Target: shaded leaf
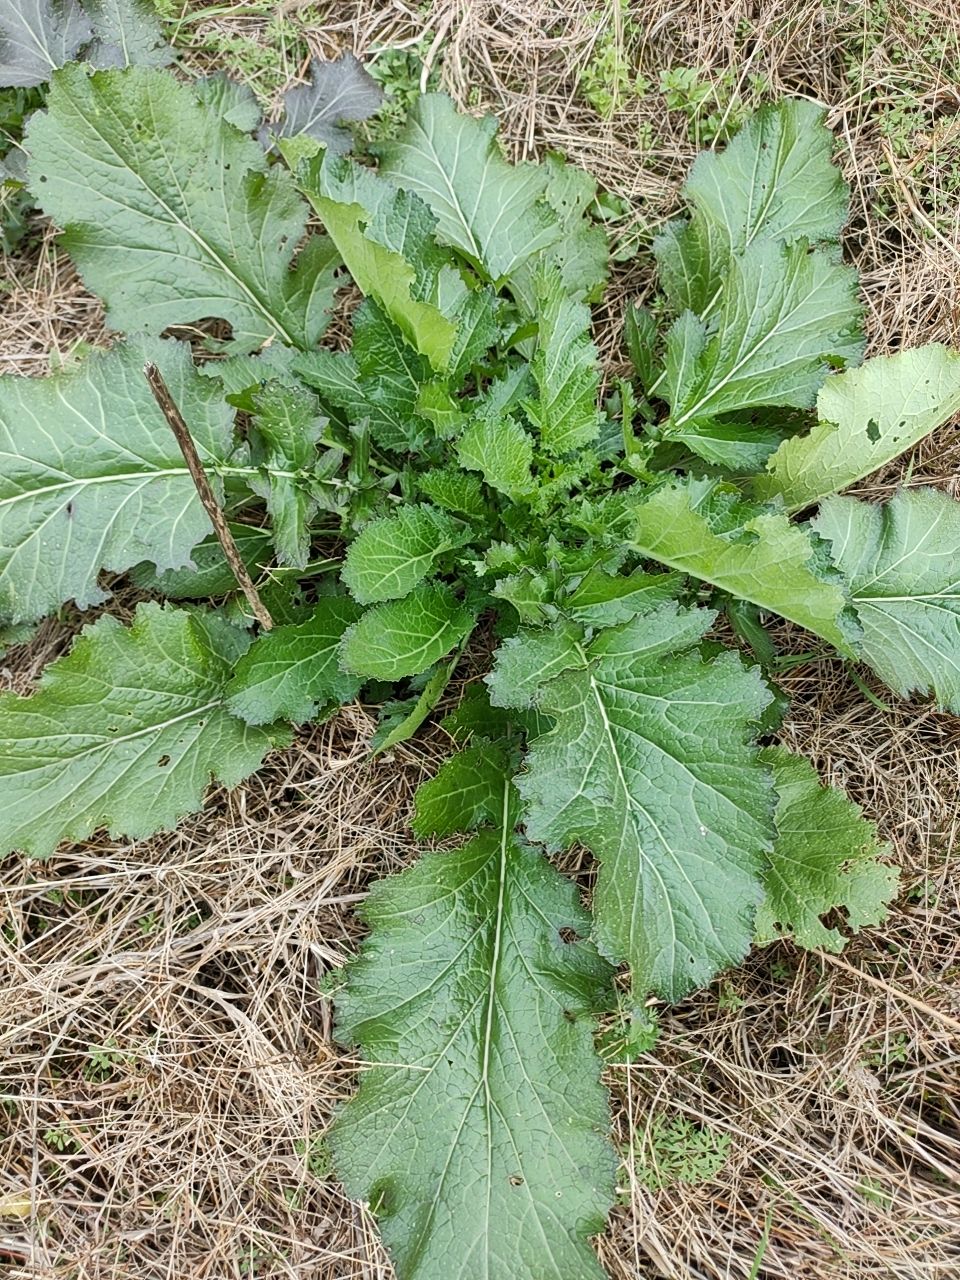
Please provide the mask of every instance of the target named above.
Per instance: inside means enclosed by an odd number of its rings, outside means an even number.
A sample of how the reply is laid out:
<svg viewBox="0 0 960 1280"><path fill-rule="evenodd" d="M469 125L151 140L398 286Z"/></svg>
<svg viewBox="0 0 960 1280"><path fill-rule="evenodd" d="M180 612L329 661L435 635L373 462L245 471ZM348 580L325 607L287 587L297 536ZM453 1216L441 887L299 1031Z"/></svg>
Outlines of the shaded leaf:
<svg viewBox="0 0 960 1280"><path fill-rule="evenodd" d="M343 123L362 121L376 113L383 101L383 91L352 53L345 53L335 60L325 61L315 58L310 62L310 83L287 91L283 96L284 113L278 124L272 127L272 131L286 137L304 134L317 140L332 152L349 152L354 139Z"/></svg>
<svg viewBox="0 0 960 1280"><path fill-rule="evenodd" d="M211 534L196 545L190 553L190 565L159 571L151 562L143 562L132 569L129 577L139 588L158 592L171 599L192 599L197 600L226 595L239 589L236 578L224 554L218 538ZM242 561L254 578L269 561L272 553L272 540L269 530L245 524L231 523L230 530Z"/></svg>
<svg viewBox="0 0 960 1280"><path fill-rule="evenodd" d="M97 69L120 68L131 66L165 66L174 59L174 51L165 39L163 27L151 0L87 0L86 7L93 21L94 40L85 58Z"/></svg>
<svg viewBox="0 0 960 1280"><path fill-rule="evenodd" d="M246 634L210 616L142 603L129 629L107 615L83 631L68 655L47 666L37 691L28 697L0 694L0 737L5 743L0 765L5 801L0 819L0 846L41 856L52 853L61 840L83 840L99 827L107 827L112 835L137 839L174 827L181 817L200 808L211 779L233 787L258 768L268 750L289 740L284 730L250 728L224 709L224 688L234 664L250 643Z"/></svg>
<svg viewBox="0 0 960 1280"><path fill-rule="evenodd" d="M0 0L0 87L28 87L42 84L49 80L53 71L71 61L93 33L89 18L74 0Z"/></svg>
<svg viewBox="0 0 960 1280"><path fill-rule="evenodd" d="M756 927L758 942L788 937L804 947L841 951L846 940L838 928L825 926L821 917L842 908L851 931L882 922L898 885L896 868L879 861L891 851L879 841L875 827L863 817L860 808L840 791L823 785L810 762L778 746L762 751L762 760L772 769L777 796L775 840L765 881L766 897L759 910Z"/></svg>
<svg viewBox="0 0 960 1280"><path fill-rule="evenodd" d="M230 322L237 346L250 350L275 337L291 346L312 347L326 326L333 297L336 256L326 237L311 236L291 272L291 260L305 229L307 210L288 175L279 165L271 168L257 143L225 122L214 107L197 99L197 92L166 72L141 68L90 74L81 66L67 66L52 77L47 109L32 116L27 132L31 190L49 216L66 229L62 241L88 287L106 300L109 324L116 329L154 332L213 316Z"/></svg>
<svg viewBox="0 0 960 1280"><path fill-rule="evenodd" d="M106 598L96 579L102 570L120 572L148 559L161 571L189 565L191 550L210 532L210 526L176 441L154 399L142 372L145 361L156 362L184 415L202 460L214 470L234 453L232 414L215 385L195 374L188 346L157 339L136 339L94 355L48 378L6 377L0 379L0 451L4 456L0 477L0 614L14 621L40 618L71 598L83 609Z"/></svg>

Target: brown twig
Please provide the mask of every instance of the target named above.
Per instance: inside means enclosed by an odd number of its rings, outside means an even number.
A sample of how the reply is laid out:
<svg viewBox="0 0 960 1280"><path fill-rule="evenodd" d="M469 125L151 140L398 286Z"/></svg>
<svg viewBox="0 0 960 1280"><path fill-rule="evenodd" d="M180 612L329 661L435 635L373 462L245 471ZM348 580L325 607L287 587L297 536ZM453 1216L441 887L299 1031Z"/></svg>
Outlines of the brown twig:
<svg viewBox="0 0 960 1280"><path fill-rule="evenodd" d="M257 620L266 631L272 629L273 621L256 588L241 557L227 522L214 494L187 425L156 364L148 363L144 367L144 373L159 407L174 434L205 510L210 519L227 561Z"/></svg>

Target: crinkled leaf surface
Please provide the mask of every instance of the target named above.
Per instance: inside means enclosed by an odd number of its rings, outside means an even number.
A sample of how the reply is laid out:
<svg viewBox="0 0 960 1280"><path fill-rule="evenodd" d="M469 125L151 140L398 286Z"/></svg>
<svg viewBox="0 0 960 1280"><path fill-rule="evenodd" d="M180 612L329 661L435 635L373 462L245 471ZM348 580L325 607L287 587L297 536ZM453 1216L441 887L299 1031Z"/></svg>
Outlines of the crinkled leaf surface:
<svg viewBox="0 0 960 1280"><path fill-rule="evenodd" d="M830 543L832 557L844 575L863 630L860 654L892 688L905 697L915 691L934 693L939 705L960 715L960 504L932 488L900 491L888 503L877 505L839 496L826 500L812 525Z"/></svg>
<svg viewBox="0 0 960 1280"><path fill-rule="evenodd" d="M785 441L768 461L766 474L755 479L753 490L764 498L781 497L787 507L797 511L854 483L920 442L930 433L960 411L960 354L934 344L868 360L863 366L829 378L820 390L817 403L819 422L810 432Z"/></svg>
<svg viewBox="0 0 960 1280"><path fill-rule="evenodd" d="M544 682L565 671L583 665L584 657L576 628L567 626L539 629L522 628L517 635L505 639L495 654L493 669L485 678L492 706L522 709L534 706Z"/></svg>
<svg viewBox="0 0 960 1280"><path fill-rule="evenodd" d="M424 672L463 640L473 627L474 615L444 583L422 583L403 599L379 604L366 611L357 623L346 632L341 650L341 664L346 671L363 676L386 680L394 680Z"/></svg>
<svg viewBox="0 0 960 1280"><path fill-rule="evenodd" d="M230 322L235 342L249 350L274 337L299 348L313 346L326 326L333 295L336 256L327 238L313 235L291 271L291 262L306 225L307 208L283 167L270 168L261 148L169 72L140 68L91 74L74 64L53 75L47 110L33 115L27 132L31 189L45 211L66 230L62 241L88 286L106 301L110 325L120 330L154 332L213 316Z"/></svg>
<svg viewBox="0 0 960 1280"><path fill-rule="evenodd" d="M440 767L437 774L419 787L415 796L415 814L411 825L416 835L445 837L460 831L471 831L486 824L499 825L502 819L504 777L507 772L507 755L501 743L483 741L467 747L447 759Z"/></svg>
<svg viewBox="0 0 960 1280"><path fill-rule="evenodd" d="M232 409L223 402L216 384L195 374L187 346L157 339L136 339L87 358L83 363L47 378L3 377L0 387L0 614L13 621L39 618L71 598L82 608L106 598L96 582L101 570L122 571L146 559L163 569L188 565L192 549L211 529L174 436L155 402L141 369L147 360L157 363L186 419L202 459L209 465L225 462L233 451Z"/></svg>
<svg viewBox="0 0 960 1280"><path fill-rule="evenodd" d="M272 380L253 396L253 418L250 432L252 461L261 467L262 474L250 482L253 490L265 499L271 518L272 534L279 558L285 564L302 567L308 562L310 544L309 521L317 506L310 490L310 477L317 460L316 444L324 425L316 398L303 387Z"/></svg>
<svg viewBox="0 0 960 1280"><path fill-rule="evenodd" d="M360 608L346 596L329 596L320 598L309 618L302 622L279 627L258 637L239 661L226 690L227 704L232 712L250 724L263 724L282 719L303 723L313 718L319 709L332 702L343 704L351 700L359 690L360 680L345 673L339 667L339 647L345 630L360 617Z"/></svg>
<svg viewBox="0 0 960 1280"><path fill-rule="evenodd" d="M103 825L114 835L141 838L175 826L179 819L200 807L211 778L233 787L257 768L268 750L287 741L283 730L250 728L224 709L224 688L233 665L250 643L246 634L216 619L153 604L141 604L129 629L107 615L83 631L68 655L47 666L37 691L28 697L0 694L0 769L4 798L0 820L0 846L42 856L52 853L61 840L82 840Z"/></svg>
<svg viewBox="0 0 960 1280"><path fill-rule="evenodd" d="M662 486L637 506L630 538L635 550L793 621L826 639L845 655L852 656L857 627L844 614L847 604L839 577L804 528L791 524L783 512L741 502L736 490L712 480L689 478Z"/></svg>
<svg viewBox="0 0 960 1280"><path fill-rule="evenodd" d="M538 428L543 448L557 458L580 448L596 439L600 426L597 399L599 388L599 369L597 351L590 337L591 319L588 307L570 297L559 273L544 278L539 287L539 330L538 345L531 367L538 391L538 399L528 403L528 413Z"/></svg>
<svg viewBox="0 0 960 1280"><path fill-rule="evenodd" d="M86 7L93 20L95 39L85 59L98 69L119 68L130 66L165 66L173 60L175 53L165 39L163 27L151 0L88 0Z"/></svg>
<svg viewBox="0 0 960 1280"><path fill-rule="evenodd" d="M346 53L333 61L312 60L310 66L310 83L287 91L283 97L284 115L272 130L282 136L307 135L322 143L329 151L339 153L348 152L353 146L352 135L343 122L363 121L376 113L383 101L383 91L352 53Z"/></svg>
<svg viewBox="0 0 960 1280"><path fill-rule="evenodd" d="M48 80L54 70L69 62L92 36L93 30L88 17L74 0L0 0L0 87L28 87L42 84Z"/></svg>
<svg viewBox="0 0 960 1280"><path fill-rule="evenodd" d="M510 497L520 498L531 491L533 484L531 469L533 454L533 440L514 418L482 415L476 418L467 428L456 445L458 463L467 470L480 472L488 485Z"/></svg>
<svg viewBox="0 0 960 1280"><path fill-rule="evenodd" d="M363 528L348 550L341 576L354 598L363 605L405 596L430 572L439 557L465 540L465 527L444 513L425 504L405 505L389 515L375 520Z"/></svg>
<svg viewBox="0 0 960 1280"><path fill-rule="evenodd" d="M304 381L316 389L324 402L341 408L349 421L359 424L367 422L375 440L385 448L401 451L412 451L421 448L428 435L428 424L417 412L420 388L430 375L428 362L403 337L401 332L374 302L366 299L354 315L354 340L352 353L334 353L324 350L307 353L297 359L293 367Z"/></svg>
<svg viewBox="0 0 960 1280"><path fill-rule="evenodd" d="M878 860L890 851L880 843L874 825L863 818L860 808L839 790L822 785L815 769L807 760L780 747L764 749L761 759L772 769L777 795L776 836L765 881L766 897L757 915L757 940L763 942L787 936L803 947L841 951L846 940L840 930L823 924L822 916L842 908L851 931L882 922L897 885L896 869Z"/></svg>
<svg viewBox="0 0 960 1280"><path fill-rule="evenodd" d="M569 670L543 686L536 707L554 719L553 728L532 743L519 785L525 801L528 835L556 849L583 842L601 863L594 899L595 935L602 952L616 962L628 961L638 997L652 988L672 1000L707 982L717 971L741 960L750 943L766 853L771 844L773 798L769 777L750 741L770 696L756 671L746 670L733 652L705 662L694 647L715 616L709 611L665 605L619 629L601 634L585 651L580 669Z"/></svg>
<svg viewBox="0 0 960 1280"><path fill-rule="evenodd" d="M531 164L510 165L504 160L496 140L497 121L491 116L479 120L457 111L450 99L440 94L426 94L416 100L399 137L381 148L380 173L415 193L430 206L438 220L438 233L443 242L459 250L488 280L499 283L508 279L524 262L561 238L560 222L544 197L549 175L545 168Z"/></svg>
<svg viewBox="0 0 960 1280"><path fill-rule="evenodd" d="M509 784L502 776L489 798L498 806L499 829L487 827L456 852L426 855L414 868L375 886L363 910L373 932L348 970L346 993L338 1002L338 1034L359 1044L370 1066L362 1072L359 1092L337 1119L331 1141L336 1166L350 1194L370 1201L401 1280L545 1280L601 1280L602 1273L587 1238L600 1229L613 1196L614 1159L607 1138L607 1103L591 1038L590 1013L604 1003L610 974L590 944L576 939L590 927L572 886L511 833Z"/></svg>
<svg viewBox="0 0 960 1280"><path fill-rule="evenodd" d="M763 405L810 407L831 368L859 361L863 351L856 273L823 251L810 252L806 245L757 240L742 255L731 258L713 332L703 331L703 336L672 369L665 386L675 428L726 413Z"/></svg>

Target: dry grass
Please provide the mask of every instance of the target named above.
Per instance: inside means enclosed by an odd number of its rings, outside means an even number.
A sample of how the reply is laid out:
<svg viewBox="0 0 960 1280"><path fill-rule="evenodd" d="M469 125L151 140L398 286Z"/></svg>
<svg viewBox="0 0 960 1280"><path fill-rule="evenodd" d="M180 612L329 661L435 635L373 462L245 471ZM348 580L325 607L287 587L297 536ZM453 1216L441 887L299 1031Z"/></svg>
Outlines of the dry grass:
<svg viewBox="0 0 960 1280"><path fill-rule="evenodd" d="M335 1106L353 1088L354 1064L332 1043L329 980L357 942L354 907L368 882L415 856L406 824L412 790L443 748L438 734L371 765L363 753L370 720L354 709L306 734L241 789L212 795L205 811L172 835L136 844L96 838L43 864L7 859L0 910L0 1029L7 1110L0 1114L0 1267L9 1279L146 1280L298 1277L303 1280L373 1280L390 1274L369 1219L327 1175L321 1136ZM954 847L960 775L960 722L913 701L881 710L856 690L838 663L800 666L784 682L796 701L783 735L877 819L904 871L902 900L887 925L854 942L841 960L772 946L699 997L662 1012L659 1047L633 1067L610 1070L625 1195L598 1247L609 1274L622 1280L948 1280L960 1265L960 916ZM828 104L854 194L847 251L862 269L873 349L958 338L958 245L929 195L943 174L957 105L948 77L957 64L960 20L945 7L934 22L940 53L915 34L920 6L891 5L859 69L846 68L844 54L873 21L865 4L732 0L634 4L636 58L654 81L662 66L697 66L746 86L761 71L775 90L812 95ZM497 110L514 156L561 148L629 202L645 237L669 214L695 147L682 113L665 113L659 94L626 98L607 122L581 100L576 78L624 16L606 0L456 0L429 8L338 0L305 33L315 53L419 42L442 66L442 82L457 98ZM41 373L50 355L102 336L100 313L47 236L38 250L8 263L0 349L3 370ZM726 1166L706 1183L648 1190L643 1177L659 1122L682 1115L730 1139ZM932 125L891 173L879 109L905 92L904 67ZM7 655L3 679L24 689L71 638L72 621L45 623L31 645ZM650 284L644 259L621 267L599 319L602 349L614 359L623 304ZM916 452L912 474L958 491L956 433L946 429ZM266 21L243 13L207 19L202 26L261 39ZM879 496L903 475L903 463L864 486Z"/></svg>

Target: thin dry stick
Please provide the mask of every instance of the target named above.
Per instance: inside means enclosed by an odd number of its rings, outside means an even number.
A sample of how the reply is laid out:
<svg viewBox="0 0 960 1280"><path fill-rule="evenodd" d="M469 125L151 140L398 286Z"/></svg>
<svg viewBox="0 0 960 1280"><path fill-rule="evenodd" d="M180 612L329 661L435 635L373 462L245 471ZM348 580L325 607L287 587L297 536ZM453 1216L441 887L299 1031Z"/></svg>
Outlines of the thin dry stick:
<svg viewBox="0 0 960 1280"><path fill-rule="evenodd" d="M156 400L178 443L202 503L211 521L230 568L246 597L257 620L266 631L272 629L273 621L262 601L241 557L226 520L214 494L187 425L157 366L148 362L144 367L144 373Z"/></svg>

